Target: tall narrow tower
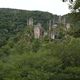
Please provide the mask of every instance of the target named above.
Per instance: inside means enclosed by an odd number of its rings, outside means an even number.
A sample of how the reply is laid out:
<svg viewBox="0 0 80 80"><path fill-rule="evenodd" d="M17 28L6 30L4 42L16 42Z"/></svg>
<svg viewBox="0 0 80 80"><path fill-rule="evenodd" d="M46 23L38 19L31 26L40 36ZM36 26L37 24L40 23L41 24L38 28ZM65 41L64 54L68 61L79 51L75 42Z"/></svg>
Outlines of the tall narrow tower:
<svg viewBox="0 0 80 80"><path fill-rule="evenodd" d="M51 27L52 29L51 19L49 22L49 40L51 37Z"/></svg>
<svg viewBox="0 0 80 80"><path fill-rule="evenodd" d="M51 31L51 19L49 22L49 31Z"/></svg>
<svg viewBox="0 0 80 80"><path fill-rule="evenodd" d="M27 25L29 26L33 26L33 18L29 18L27 21Z"/></svg>
<svg viewBox="0 0 80 80"><path fill-rule="evenodd" d="M63 21L63 25L66 26L66 18L64 17Z"/></svg>
<svg viewBox="0 0 80 80"><path fill-rule="evenodd" d="M53 19L53 26L55 23L55 19Z"/></svg>
<svg viewBox="0 0 80 80"><path fill-rule="evenodd" d="M59 24L61 24L62 20L61 22L61 17L60 15L58 20Z"/></svg>

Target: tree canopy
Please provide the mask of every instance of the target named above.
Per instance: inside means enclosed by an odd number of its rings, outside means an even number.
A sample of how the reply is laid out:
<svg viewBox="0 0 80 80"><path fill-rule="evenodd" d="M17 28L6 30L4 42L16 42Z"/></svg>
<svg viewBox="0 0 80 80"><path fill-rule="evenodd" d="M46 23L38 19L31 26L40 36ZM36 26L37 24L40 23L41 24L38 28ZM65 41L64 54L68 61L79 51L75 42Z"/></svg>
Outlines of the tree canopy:
<svg viewBox="0 0 80 80"><path fill-rule="evenodd" d="M60 27L60 34L65 37L58 39L52 40L46 39L48 38L40 39L34 39L33 37L32 30L31 26L27 26L27 18L30 17L34 18L35 19L35 23L34 24L37 22L41 22L46 28L45 22L46 24L46 21L51 19L54 17L56 17L56 21L58 17L57 15L53 16L52 14L41 12L36 11L34 12L18 10L4 9L0 9L0 80L80 80L80 36L78 37L77 38L67 33L69 33L68 31L64 32L64 28ZM80 28L78 28L78 32L79 30ZM78 34L80 33L76 33L76 35ZM68 17L67 21L69 19ZM27 35L29 34L30 36ZM65 36L63 35L66 34ZM70 15L72 15L71 13ZM72 32L72 29L71 30Z"/></svg>

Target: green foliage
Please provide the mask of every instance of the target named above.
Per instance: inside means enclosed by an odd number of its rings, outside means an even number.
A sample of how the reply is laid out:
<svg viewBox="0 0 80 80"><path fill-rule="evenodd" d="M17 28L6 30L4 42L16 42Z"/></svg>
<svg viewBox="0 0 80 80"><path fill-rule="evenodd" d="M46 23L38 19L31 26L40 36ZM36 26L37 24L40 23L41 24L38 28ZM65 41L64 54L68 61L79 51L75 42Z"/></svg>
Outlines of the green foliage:
<svg viewBox="0 0 80 80"><path fill-rule="evenodd" d="M74 5L73 8L74 10L78 10L80 13L80 8L79 10L80 6L80 1L78 0L76 0Z"/></svg>
<svg viewBox="0 0 80 80"><path fill-rule="evenodd" d="M9 9L1 8L0 11L0 47L6 44L6 41L10 38L16 36L17 34L17 33L21 32L19 33L23 32L26 27L28 27L27 24L27 20L32 17L34 20L34 25L37 23L41 23L44 28L47 29L48 29L48 24L50 19L51 21L54 17L56 21L58 20L58 16L56 15L52 15L51 13L38 11L29 11L23 10Z"/></svg>
<svg viewBox="0 0 80 80"><path fill-rule="evenodd" d="M80 41L79 37L78 39L77 39L70 37L67 38L67 39L60 41L53 41L47 42L39 40L34 40L28 44L28 42L24 41L21 36L21 39L12 47L14 40L10 39L8 42L4 47L0 49L0 55L4 55L2 56L0 56L0 79L3 80L34 80L71 80L78 80L80 79L80 75L79 71L80 67L80 43L79 45ZM25 38L24 35L23 37ZM5 55L6 53L7 55ZM7 53L8 51L8 54Z"/></svg>
<svg viewBox="0 0 80 80"><path fill-rule="evenodd" d="M46 17L45 18L46 20L41 21L43 22L51 18L50 14L48 17L48 12L46 16L43 12L43 15L42 12L35 12L37 13L32 12L16 10L10 10L4 9L6 10L0 9L1 11L0 16L2 20L3 20L3 24L1 21L0 27L0 42L1 40L0 47L0 80L80 80L80 38L75 38L71 36L67 35L67 33L62 28L58 30L60 34L61 39L53 40L54 41L49 40L48 36L47 36L43 39L34 39L33 36L33 27L31 27L26 25L26 18L31 16L34 18L39 19L32 15L37 15L37 17L39 17L38 15L40 15L41 20L44 19L42 16ZM6 12L7 10L7 14ZM6 19L6 23L5 21ZM66 34L66 38L65 36ZM7 20L8 19L10 20ZM36 24L36 21L35 22ZM77 29L76 30L77 32Z"/></svg>

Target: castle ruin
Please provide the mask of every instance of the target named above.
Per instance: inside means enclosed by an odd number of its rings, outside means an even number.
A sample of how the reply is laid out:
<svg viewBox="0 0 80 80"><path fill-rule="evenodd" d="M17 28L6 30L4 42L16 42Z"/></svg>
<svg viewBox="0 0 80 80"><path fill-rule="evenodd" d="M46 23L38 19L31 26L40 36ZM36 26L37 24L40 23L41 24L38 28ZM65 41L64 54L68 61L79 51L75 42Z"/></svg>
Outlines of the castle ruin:
<svg viewBox="0 0 80 80"><path fill-rule="evenodd" d="M35 39L38 39L44 37L46 35L48 35L50 37L48 38L55 39L58 34L57 30L56 29L58 28L58 24L61 24L65 25L65 29L69 29L70 28L70 24L69 23L67 24L64 17L63 22L62 24L61 18L61 15L58 20L59 21L55 23L53 19L53 23L52 20L49 20L48 25L48 32L44 30L41 23L37 23L35 26L33 23L33 18L29 18L27 21L27 25L31 27L33 27L33 34ZM45 35L45 33L46 33L46 34Z"/></svg>

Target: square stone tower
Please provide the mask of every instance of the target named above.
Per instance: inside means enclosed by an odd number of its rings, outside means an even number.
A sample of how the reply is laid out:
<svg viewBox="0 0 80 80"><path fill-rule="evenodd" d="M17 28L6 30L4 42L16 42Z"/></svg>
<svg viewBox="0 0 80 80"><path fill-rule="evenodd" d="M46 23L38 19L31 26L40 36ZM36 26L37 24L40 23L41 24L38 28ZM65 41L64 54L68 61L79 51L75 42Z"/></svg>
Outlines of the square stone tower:
<svg viewBox="0 0 80 80"><path fill-rule="evenodd" d="M27 25L29 26L33 26L33 18L29 18L27 21Z"/></svg>
<svg viewBox="0 0 80 80"><path fill-rule="evenodd" d="M38 23L38 24L34 26L34 38L37 39L41 38L43 35L43 28L42 28L40 23Z"/></svg>

